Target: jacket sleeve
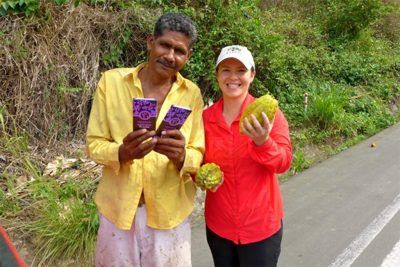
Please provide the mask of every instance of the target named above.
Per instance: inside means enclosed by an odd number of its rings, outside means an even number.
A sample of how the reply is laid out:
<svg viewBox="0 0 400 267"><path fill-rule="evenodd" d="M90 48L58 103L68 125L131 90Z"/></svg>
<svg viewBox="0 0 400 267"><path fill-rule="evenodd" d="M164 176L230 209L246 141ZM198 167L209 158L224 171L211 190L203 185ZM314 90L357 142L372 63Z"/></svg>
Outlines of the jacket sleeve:
<svg viewBox="0 0 400 267"><path fill-rule="evenodd" d="M202 162L205 148L204 131L203 121L202 117L202 113L204 108L204 104L199 90L199 93L194 96L194 104L192 113L193 117L189 139L186 146L186 154L184 164L182 168L180 173L181 177L187 177L189 178L194 176L200 166Z"/></svg>
<svg viewBox="0 0 400 267"><path fill-rule="evenodd" d="M120 144L119 144L112 139L107 117L106 95L105 80L105 76L104 73L98 84L93 101L86 135L86 148L88 157L98 163L112 168L116 174L118 174L120 166L118 153Z"/></svg>
<svg viewBox="0 0 400 267"><path fill-rule="evenodd" d="M272 172L277 173L282 173L286 171L290 168L292 159L292 147L290 139L289 129L288 122L279 108L274 120L274 124L272 130L268 139L264 145L258 146L250 139L248 144L248 148L252 159L259 163L267 166Z"/></svg>

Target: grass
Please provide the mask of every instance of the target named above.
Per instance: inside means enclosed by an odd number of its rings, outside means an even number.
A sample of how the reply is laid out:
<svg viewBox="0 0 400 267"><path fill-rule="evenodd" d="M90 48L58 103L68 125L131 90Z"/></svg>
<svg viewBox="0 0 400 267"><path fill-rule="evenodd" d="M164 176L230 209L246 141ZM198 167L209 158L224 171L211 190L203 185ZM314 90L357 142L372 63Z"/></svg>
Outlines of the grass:
<svg viewBox="0 0 400 267"><path fill-rule="evenodd" d="M25 244L34 244L29 246L31 258L25 260L33 266L92 266L95 243L98 226L97 209L93 201L93 195L97 184L96 175L90 172L90 168L82 169L87 163L79 158L85 153L80 150L76 150L68 156L77 156L78 159L70 164L62 159L56 160L57 164L49 165L45 168L42 163L42 159L29 145L28 139L24 134L12 136L4 133L0 139L2 150L0 154L0 221L4 226L23 237ZM44 173L49 166L54 166L55 171L48 175Z"/></svg>
<svg viewBox="0 0 400 267"><path fill-rule="evenodd" d="M34 241L36 248L35 255L42 255L33 261L36 266L43 266L43 264L56 263L61 259L63 263L73 264L74 263L83 266L93 266L93 257L95 249L95 237L98 229L97 208L93 202L85 203L80 198L72 197L66 200L54 199L44 202L39 206L44 212L37 211L38 217L26 227L27 233L34 236Z"/></svg>
<svg viewBox="0 0 400 267"><path fill-rule="evenodd" d="M31 207L31 211L34 215L31 222L27 225L23 227L27 234L33 237L33 241L36 249L34 254L41 255L33 260L33 264L40 266L45 266L45 264L61 264L58 260L62 259L62 264L71 264L71 266L92 266L95 243L98 226L97 209L93 201L93 194L97 184L91 175L79 175L75 177L72 175L82 162L78 160L76 165L69 165L67 169L58 168L55 174L58 179L54 179L54 177L42 177L30 183L29 188L30 198L35 205Z"/></svg>
<svg viewBox="0 0 400 267"><path fill-rule="evenodd" d="M16 217L24 223L9 225L18 231L28 240L34 244L31 252L35 257L31 263L35 266L48 266L54 264L60 267L67 263L73 266L92 266L96 235L98 227L97 209L93 201L93 194L97 184L93 176L84 175L77 177L65 174L69 171L59 172L57 177L38 177L29 181L24 181L23 186L18 185L18 177L4 172L1 176L0 185L7 190L0 192L0 219L11 221ZM20 164L20 169L29 172L29 165Z"/></svg>
<svg viewBox="0 0 400 267"><path fill-rule="evenodd" d="M15 178L11 176L11 177L6 175L2 175L0 181L0 183L2 186L0 193L0 218L4 218L7 217L15 215L13 214L18 214L21 209L19 202L18 195L16 191L16 187L14 183Z"/></svg>

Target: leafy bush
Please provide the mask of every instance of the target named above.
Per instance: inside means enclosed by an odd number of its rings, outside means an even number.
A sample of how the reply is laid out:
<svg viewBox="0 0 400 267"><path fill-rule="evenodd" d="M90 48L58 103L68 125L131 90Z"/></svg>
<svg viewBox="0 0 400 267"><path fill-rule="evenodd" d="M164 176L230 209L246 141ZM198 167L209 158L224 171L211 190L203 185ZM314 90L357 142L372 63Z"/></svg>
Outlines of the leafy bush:
<svg viewBox="0 0 400 267"><path fill-rule="evenodd" d="M352 38L357 36L360 32L371 25L382 15L384 5L381 0L335 0L331 1L327 1L323 11L326 17L325 24L325 30L331 38L344 37L348 37Z"/></svg>
<svg viewBox="0 0 400 267"><path fill-rule="evenodd" d="M2 1L0 4L0 16L4 16L8 13L23 13L27 16L31 15L38 10L39 6L39 1L37 0L8 0L6 1Z"/></svg>
<svg viewBox="0 0 400 267"><path fill-rule="evenodd" d="M336 68L332 70L332 78L338 82L346 83L353 86L361 84L370 84L375 82L373 81L380 81L382 77L389 76L393 73L393 67L396 63L396 56L390 47L388 42L381 40L376 40L372 38L369 32L363 32L358 38L348 43L345 47L341 48L337 47L336 56L334 62Z"/></svg>

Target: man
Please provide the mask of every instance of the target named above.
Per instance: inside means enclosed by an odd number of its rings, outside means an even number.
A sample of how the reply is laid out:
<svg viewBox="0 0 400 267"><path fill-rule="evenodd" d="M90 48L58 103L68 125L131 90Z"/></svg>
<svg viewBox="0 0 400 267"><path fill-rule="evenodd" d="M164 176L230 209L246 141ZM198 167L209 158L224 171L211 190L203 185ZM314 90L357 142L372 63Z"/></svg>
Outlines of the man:
<svg viewBox="0 0 400 267"><path fill-rule="evenodd" d="M193 83L178 74L192 54L192 46L197 38L197 32L191 20L180 13L167 13L157 20L153 34L147 37L148 61L134 68L121 68L107 71L102 75L97 88L89 120L87 134L87 147L89 157L104 166L103 173L95 198L99 213L100 226L97 237L96 258L96 266L180 266L184 267L191 266L190 231L189 217L194 207L195 187L191 177L197 170L201 163L204 150L204 132L202 122L203 102L199 88ZM134 98L156 98L158 113L156 126L158 126L172 104L191 108L192 112L180 130L163 131L162 137L156 137L155 132L144 129L132 131L132 100Z"/></svg>

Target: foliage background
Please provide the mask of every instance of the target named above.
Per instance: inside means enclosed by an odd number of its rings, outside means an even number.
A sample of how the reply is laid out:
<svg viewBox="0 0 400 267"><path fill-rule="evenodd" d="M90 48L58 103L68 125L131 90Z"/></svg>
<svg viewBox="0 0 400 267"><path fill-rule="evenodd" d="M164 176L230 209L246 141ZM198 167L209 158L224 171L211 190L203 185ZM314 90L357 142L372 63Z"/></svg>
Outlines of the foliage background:
<svg viewBox="0 0 400 267"><path fill-rule="evenodd" d="M190 0L178 1L156 0L131 1L117 0L42 0L0 0L0 188L0 221L11 233L22 234L24 238L18 246L20 251L26 250L26 260L37 266L87 266L91 264L97 223L96 210L92 198L100 172L84 156L84 135L91 104L91 99L101 72L114 67L134 66L146 59L145 41L159 15L168 11L179 11L191 16L197 25L199 36L193 55L183 71L184 75L197 83L201 89L206 103L216 100L220 95L214 77L214 62L222 46L233 44L245 45L251 50L255 59L257 74L251 90L256 97L269 92L277 98L290 123L294 154L292 166L288 173L280 177L282 181L325 157L338 152L391 125L399 120L400 83L400 0L295 0L291 1L275 0L254 1L244 0Z"/></svg>

